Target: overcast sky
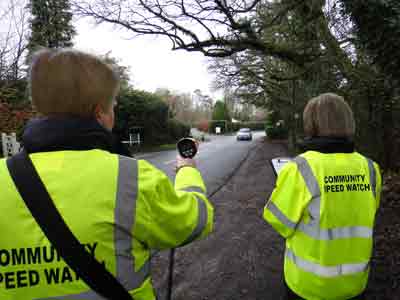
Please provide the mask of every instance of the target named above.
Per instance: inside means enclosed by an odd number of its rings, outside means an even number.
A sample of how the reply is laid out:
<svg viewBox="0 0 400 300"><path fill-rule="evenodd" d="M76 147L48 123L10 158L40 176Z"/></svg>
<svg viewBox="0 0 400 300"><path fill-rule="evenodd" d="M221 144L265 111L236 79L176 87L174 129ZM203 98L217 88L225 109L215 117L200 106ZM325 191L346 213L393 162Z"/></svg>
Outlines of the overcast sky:
<svg viewBox="0 0 400 300"><path fill-rule="evenodd" d="M111 56L120 59L122 65L130 67L132 82L135 88L142 89L152 92L159 88L167 88L174 91L185 93L192 93L195 89L199 89L205 94L211 95L215 99L221 98L222 92L212 92L210 88L213 76L207 72L207 58L201 54L193 52L189 53L183 50L179 51L172 51L170 41L162 37L146 36L138 37L134 39L128 39L129 35L127 33L108 25L95 26L91 19L85 18L86 19L74 20L73 24L77 32L77 36L74 39L74 47L98 55L103 55L109 52ZM0 19L0 35L4 35L8 30L10 22L10 14L5 18ZM10 5L9 0L0 0L0 13ZM12 0L17 4L18 10L24 8L28 0Z"/></svg>
<svg viewBox="0 0 400 300"><path fill-rule="evenodd" d="M221 92L212 92L210 88L213 76L207 72L206 58L201 53L189 53L185 51L171 51L171 45L167 39L160 37L149 36L137 37L133 39L129 39L127 34L119 30L112 30L111 26L104 25L96 26L88 19L82 19L74 23L76 29L78 33L74 40L75 48L97 54L105 54L111 51L111 56L121 60L121 64L130 67L132 82L135 88L143 89L152 92L159 88L167 88L174 91L190 93L196 89L200 89L204 93L217 98L221 97Z"/></svg>

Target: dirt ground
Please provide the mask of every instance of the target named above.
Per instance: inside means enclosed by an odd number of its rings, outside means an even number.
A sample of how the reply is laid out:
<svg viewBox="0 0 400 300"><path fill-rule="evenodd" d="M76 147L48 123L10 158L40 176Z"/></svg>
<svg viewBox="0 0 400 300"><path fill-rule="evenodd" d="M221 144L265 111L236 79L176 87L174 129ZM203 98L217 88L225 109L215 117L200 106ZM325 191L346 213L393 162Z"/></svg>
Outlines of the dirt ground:
<svg viewBox="0 0 400 300"><path fill-rule="evenodd" d="M279 299L281 293L284 241L262 218L263 208L274 186L275 178L268 161L274 157L287 155L285 143L266 141L259 142L251 152L238 171L224 187L211 198L215 211L215 223L214 232L205 239L176 250L172 299L177 300L254 300ZM400 299L400 267L399 262L400 240L399 203L382 199L381 209L378 216L375 240L375 254L372 263L372 270L368 290L368 299ZM159 300L166 299L169 257L168 251L156 254L152 261L153 282L158 292ZM398 210L392 209L394 204Z"/></svg>
<svg viewBox="0 0 400 300"><path fill-rule="evenodd" d="M385 175L381 202L376 221L374 247L374 254L372 262L372 267L370 275L370 280L368 288L369 299L389 299L396 300L400 299L400 175Z"/></svg>

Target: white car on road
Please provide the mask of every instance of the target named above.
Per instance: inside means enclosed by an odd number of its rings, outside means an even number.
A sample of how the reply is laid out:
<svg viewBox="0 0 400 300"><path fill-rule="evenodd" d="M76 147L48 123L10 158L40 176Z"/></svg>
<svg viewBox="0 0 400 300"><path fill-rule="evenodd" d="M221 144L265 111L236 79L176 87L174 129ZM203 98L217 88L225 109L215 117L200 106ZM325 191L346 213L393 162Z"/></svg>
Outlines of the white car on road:
<svg viewBox="0 0 400 300"><path fill-rule="evenodd" d="M237 141L243 140L247 140L251 141L252 139L252 133L250 129L248 128L242 128L237 132L236 137Z"/></svg>

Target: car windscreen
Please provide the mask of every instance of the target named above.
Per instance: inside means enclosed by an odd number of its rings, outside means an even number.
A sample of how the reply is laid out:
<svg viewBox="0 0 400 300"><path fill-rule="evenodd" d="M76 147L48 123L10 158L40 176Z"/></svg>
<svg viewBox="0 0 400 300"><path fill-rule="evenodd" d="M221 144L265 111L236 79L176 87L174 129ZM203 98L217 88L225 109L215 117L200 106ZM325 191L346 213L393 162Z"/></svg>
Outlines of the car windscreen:
<svg viewBox="0 0 400 300"><path fill-rule="evenodd" d="M250 129L246 128L242 129L240 129L239 132L250 132Z"/></svg>

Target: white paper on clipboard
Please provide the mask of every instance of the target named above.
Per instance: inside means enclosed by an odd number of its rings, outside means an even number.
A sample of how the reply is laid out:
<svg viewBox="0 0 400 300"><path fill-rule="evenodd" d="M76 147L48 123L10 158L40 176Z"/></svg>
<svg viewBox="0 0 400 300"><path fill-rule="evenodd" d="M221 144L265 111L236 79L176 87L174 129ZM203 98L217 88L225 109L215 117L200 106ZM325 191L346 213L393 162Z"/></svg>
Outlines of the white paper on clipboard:
<svg viewBox="0 0 400 300"><path fill-rule="evenodd" d="M271 160L271 164L273 168L275 174L277 177L279 173L282 169L284 165L293 160L293 158L289 157L276 157Z"/></svg>

